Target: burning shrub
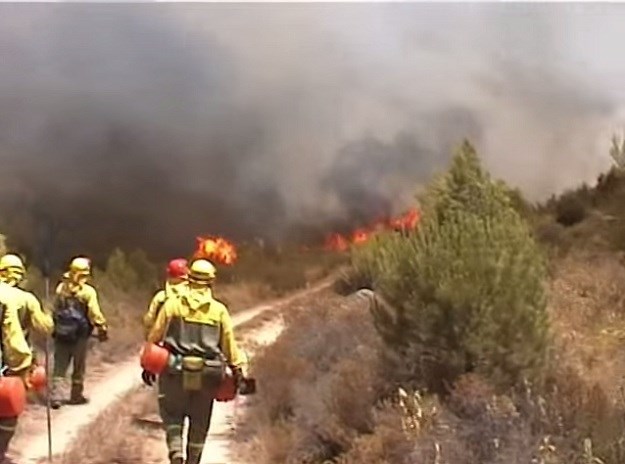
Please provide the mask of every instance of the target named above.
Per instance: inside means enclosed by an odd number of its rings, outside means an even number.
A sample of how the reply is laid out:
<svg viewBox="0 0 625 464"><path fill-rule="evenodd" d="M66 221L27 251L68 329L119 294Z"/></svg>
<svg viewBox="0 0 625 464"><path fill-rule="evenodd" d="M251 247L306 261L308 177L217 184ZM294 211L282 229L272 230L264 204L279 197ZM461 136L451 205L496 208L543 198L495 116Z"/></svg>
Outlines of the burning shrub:
<svg viewBox="0 0 625 464"><path fill-rule="evenodd" d="M413 380L438 390L444 389L463 373L474 372L483 374L503 385L508 385L529 374L543 362L548 330L545 292L543 284L546 274L544 259L525 222L512 207L507 187L500 182L493 181L480 165L476 151L466 141L453 162L451 169L430 187L425 198L424 216L419 228L414 233L390 236L355 253L366 253L362 259L366 264L373 262L374 282L390 305L372 305L377 327L388 346L401 355L404 363L410 368Z"/></svg>

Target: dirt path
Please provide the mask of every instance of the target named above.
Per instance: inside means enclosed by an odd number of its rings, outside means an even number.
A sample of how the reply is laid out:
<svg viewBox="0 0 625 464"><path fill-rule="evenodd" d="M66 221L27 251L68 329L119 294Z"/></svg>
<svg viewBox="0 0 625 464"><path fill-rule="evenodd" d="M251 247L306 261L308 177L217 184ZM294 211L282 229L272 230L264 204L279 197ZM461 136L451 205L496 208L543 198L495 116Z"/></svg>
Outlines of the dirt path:
<svg viewBox="0 0 625 464"><path fill-rule="evenodd" d="M89 377L86 388L92 402L84 406L62 408L57 411L52 411L52 454L62 453L75 438L79 430L90 423L105 409L129 391L141 385L139 367L136 354L133 354L128 361L121 362ZM20 427L28 427L28 431L17 436L12 446L11 456L18 464L35 464L47 461L48 449L48 440L45 417L39 413L37 423L31 423L27 416ZM203 463L231 463L227 453L228 433L231 428L235 402L216 406L210 443ZM332 280L328 279L310 288L296 293L286 298L241 311L232 316L235 326L240 326L250 321L268 310L276 310L303 296L328 288L332 284ZM270 339L279 333L279 328L263 325L264 329L258 333L258 339ZM244 409L244 400L239 400L237 406L238 410ZM31 406L31 408L44 409L40 406Z"/></svg>

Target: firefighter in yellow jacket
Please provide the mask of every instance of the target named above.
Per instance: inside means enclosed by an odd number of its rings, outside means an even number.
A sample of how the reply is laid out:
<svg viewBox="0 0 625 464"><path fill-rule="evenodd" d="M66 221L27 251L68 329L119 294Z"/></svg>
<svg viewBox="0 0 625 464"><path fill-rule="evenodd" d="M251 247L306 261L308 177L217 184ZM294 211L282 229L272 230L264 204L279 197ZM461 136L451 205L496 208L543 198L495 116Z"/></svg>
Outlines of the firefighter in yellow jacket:
<svg viewBox="0 0 625 464"><path fill-rule="evenodd" d="M14 287L20 292L21 298L18 311L19 319L29 345L32 347L31 338L31 331L34 330L44 335L51 335L53 328L52 316L43 311L42 306L37 297L32 293L21 288L20 285L23 282L26 271L25 266L21 258L14 254L6 254L0 258L0 281Z"/></svg>
<svg viewBox="0 0 625 464"><path fill-rule="evenodd" d="M150 303L147 311L143 318L144 327L147 335L155 321L157 316L161 309L165 301L169 297L179 296L186 286L188 270L188 263L186 259L180 258L169 261L167 268L167 277L164 289L158 291L154 296Z"/></svg>
<svg viewBox="0 0 625 464"><path fill-rule="evenodd" d="M71 391L69 403L74 405L87 403L88 399L84 396L84 382L88 345L88 341L94 329L96 329L99 341L108 340L107 322L101 311L96 290L86 282L91 274L91 264L89 259L84 257L77 257L71 261L68 272L64 276L63 280L56 289L53 308L54 328L53 336L54 340L54 362L51 398L53 408L58 409L62 403L60 390L70 364L73 365L72 374Z"/></svg>
<svg viewBox="0 0 625 464"><path fill-rule="evenodd" d="M33 365L33 359L32 352L26 340L18 318L18 311L22 296L18 290L0 281L0 292L1 358L2 375L18 375L26 381L27 377ZM4 462L9 444L14 435L18 420L17 416L0 418L0 462Z"/></svg>
<svg viewBox="0 0 625 464"><path fill-rule="evenodd" d="M162 344L172 354L170 366L159 378L159 409L166 431L170 464L199 464L210 424L215 394L221 382L226 366L230 367L239 379L243 377L242 369L246 359L243 352L239 350L235 341L232 321L225 305L213 298L211 288L216 275L215 267L207 260L200 259L192 262L189 269L187 290L178 298L167 298L148 336L148 341ZM185 417L189 417L186 456L184 460L182 431Z"/></svg>

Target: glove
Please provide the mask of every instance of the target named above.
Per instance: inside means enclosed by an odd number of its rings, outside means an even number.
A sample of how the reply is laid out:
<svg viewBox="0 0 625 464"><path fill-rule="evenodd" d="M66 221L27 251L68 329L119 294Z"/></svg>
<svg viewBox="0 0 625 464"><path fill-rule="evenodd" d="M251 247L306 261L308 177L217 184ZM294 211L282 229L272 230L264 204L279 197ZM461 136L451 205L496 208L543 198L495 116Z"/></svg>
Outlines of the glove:
<svg viewBox="0 0 625 464"><path fill-rule="evenodd" d="M100 342L104 342L108 340L109 339L108 334L107 328L103 326L99 326L97 330L97 337Z"/></svg>
<svg viewBox="0 0 625 464"><path fill-rule="evenodd" d="M144 370L143 369L141 376L143 383L150 387L153 386L154 383L156 379L156 375L148 371Z"/></svg>
<svg viewBox="0 0 625 464"><path fill-rule="evenodd" d="M238 387L243 379L243 373L241 368L237 366L230 366L235 383L238 389Z"/></svg>

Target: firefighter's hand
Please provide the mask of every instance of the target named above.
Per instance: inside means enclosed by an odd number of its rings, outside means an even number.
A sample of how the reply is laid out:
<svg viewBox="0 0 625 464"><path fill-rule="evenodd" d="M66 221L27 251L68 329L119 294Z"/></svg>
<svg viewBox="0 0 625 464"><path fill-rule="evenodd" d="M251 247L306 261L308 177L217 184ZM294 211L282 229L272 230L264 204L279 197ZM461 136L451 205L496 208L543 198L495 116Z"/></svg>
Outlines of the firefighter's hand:
<svg viewBox="0 0 625 464"><path fill-rule="evenodd" d="M244 378L243 373L241 367L235 366L231 366L231 369L235 384L238 387L243 379Z"/></svg>
<svg viewBox="0 0 625 464"><path fill-rule="evenodd" d="M100 342L103 342L108 341L109 337L107 328L104 326L100 326L97 330L97 337Z"/></svg>
<svg viewBox="0 0 625 464"><path fill-rule="evenodd" d="M156 375L145 370L143 370L141 376L143 383L151 387L154 383L156 379Z"/></svg>

